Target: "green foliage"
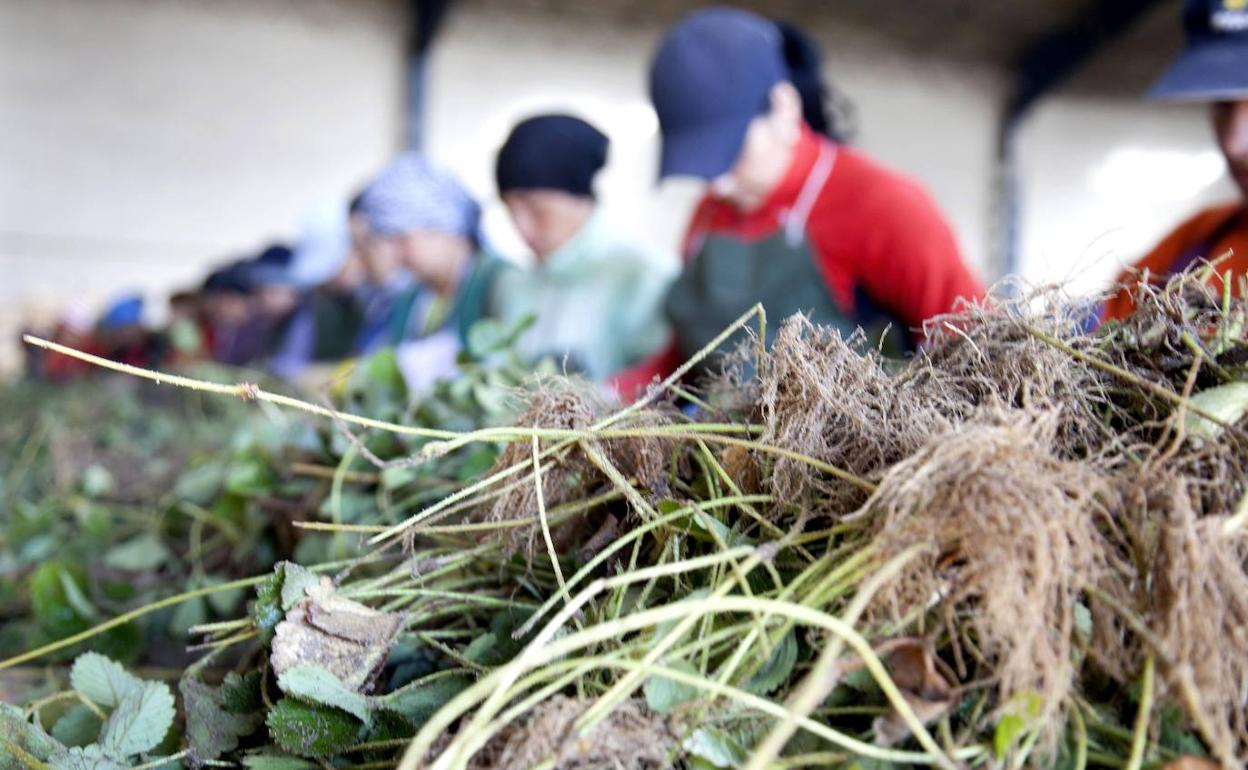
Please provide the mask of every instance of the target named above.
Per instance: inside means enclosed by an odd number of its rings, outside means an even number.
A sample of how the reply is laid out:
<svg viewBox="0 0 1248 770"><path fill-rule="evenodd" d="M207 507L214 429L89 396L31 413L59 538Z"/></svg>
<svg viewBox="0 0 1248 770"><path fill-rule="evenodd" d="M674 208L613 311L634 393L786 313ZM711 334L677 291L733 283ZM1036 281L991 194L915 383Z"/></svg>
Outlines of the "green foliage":
<svg viewBox="0 0 1248 770"><path fill-rule="evenodd" d="M281 566L283 576L280 597L280 606L283 612L288 611L306 595L306 590L319 584L320 578L310 570L292 562L283 562Z"/></svg>
<svg viewBox="0 0 1248 770"><path fill-rule="evenodd" d="M0 770L26 770L28 766L24 759L46 760L55 752L62 749L56 741L34 725L27 721L22 711L14 706L0 702Z"/></svg>
<svg viewBox="0 0 1248 770"><path fill-rule="evenodd" d="M1173 704L1167 703L1160 707L1160 729L1159 744L1164 748L1181 755L1204 756L1207 752L1198 737L1189 730L1184 716L1181 710Z"/></svg>
<svg viewBox="0 0 1248 770"><path fill-rule="evenodd" d="M679 681L660 675L650 676L643 688L647 705L656 712L662 714L669 714L679 705L693 700L698 697L700 689L683 681ZM698 670L684 659L666 662L665 667L693 675L699 674Z"/></svg>
<svg viewBox="0 0 1248 770"><path fill-rule="evenodd" d="M446 675L436 674L427 678L413 682L377 699L379 707L401 715L413 725L421 725L440 708L471 684L471 679L465 675L459 674Z"/></svg>
<svg viewBox="0 0 1248 770"><path fill-rule="evenodd" d="M97 745L91 745L86 747L65 749L60 751L49 757L48 766L51 770L129 770L130 765L125 760L114 755L110 755Z"/></svg>
<svg viewBox="0 0 1248 770"><path fill-rule="evenodd" d="M1205 414L1209 414L1221 420L1223 424L1235 424L1248 410L1248 382L1231 382L1219 386L1204 389L1190 397L1191 405ZM1222 433L1222 426L1195 412L1186 413L1185 431L1187 435L1207 439L1215 439Z"/></svg>
<svg viewBox="0 0 1248 770"><path fill-rule="evenodd" d="M221 492L225 481L225 468L220 462L208 462L184 472L178 479L172 492L177 499L197 505L204 506L211 504Z"/></svg>
<svg viewBox="0 0 1248 770"><path fill-rule="evenodd" d="M278 701L268 715L267 722L270 735L276 744L284 750L300 756L311 757L330 756L347 748L357 742L363 733L364 724L346 712L333 707L305 702L289 697Z"/></svg>
<svg viewBox="0 0 1248 770"><path fill-rule="evenodd" d="M0 703L0 749L0 770L45 766L30 764L35 760L44 761L52 770L128 770L135 762L130 758L144 756L167 745L175 717L174 698L167 685L160 682L145 681L128 672L114 661L96 653L88 653L79 657L70 671L70 682L77 696L94 704L79 703L64 711L56 721L51 737L26 721L25 714ZM102 710L107 714L102 721L98 714Z"/></svg>
<svg viewBox="0 0 1248 770"><path fill-rule="evenodd" d="M241 675L235 671L227 674L220 688L222 706L227 712L235 714L251 714L263 708L263 701L261 693L262 675L257 671L251 671Z"/></svg>
<svg viewBox="0 0 1248 770"><path fill-rule="evenodd" d="M70 677L71 686L80 694L100 706L107 707L117 707L126 697L140 693L145 683L116 662L99 653L89 652L78 657L71 668Z"/></svg>
<svg viewBox="0 0 1248 770"><path fill-rule="evenodd" d="M770 695L786 683L791 676L798 657L798 647L795 634L790 630L773 648L771 655L764 664L753 676L745 686L745 689L759 695Z"/></svg>
<svg viewBox="0 0 1248 770"><path fill-rule="evenodd" d="M85 569L80 566L53 561L43 564L32 573L29 582L29 595L35 619L43 630L52 638L60 638L80 632L90 626L90 619L86 617L74 606L66 592L66 586L72 586L81 592L86 581Z"/></svg>
<svg viewBox="0 0 1248 770"><path fill-rule="evenodd" d="M7 514L0 542L0 653L6 656L75 634L110 616L182 590L196 572L196 558L190 556L192 520L181 509L184 500L210 504L220 496L209 484L180 483L186 469L204 466L203 457L224 453L247 408L225 400L167 388L159 389L124 378L103 378L64 386L30 385L0 386L0 412L14 417L0 423L0 506ZM170 613L112 630L89 646L124 661L143 656L149 646L167 639ZM210 521L199 539L216 551L209 555L236 573L255 574L245 555L252 550L247 538L271 525L258 517L232 532L238 542L221 540ZM139 581L116 574L148 572L158 569L163 573L160 581ZM218 556L238 544L245 559Z"/></svg>
<svg viewBox="0 0 1248 770"><path fill-rule="evenodd" d="M276 566L272 574L257 587L255 600L250 611L251 618L263 641L267 644L272 641L276 627L284 616L281 599L285 572L285 563Z"/></svg>
<svg viewBox="0 0 1248 770"><path fill-rule="evenodd" d="M699 759L703 766L721 768L739 767L746 761L747 755L746 749L732 737L723 731L710 727L701 727L693 731L682 746L695 764Z"/></svg>
<svg viewBox="0 0 1248 770"><path fill-rule="evenodd" d="M306 760L292 757L271 755L272 754L252 754L242 758L243 766L250 770L315 770L317 765Z"/></svg>
<svg viewBox="0 0 1248 770"><path fill-rule="evenodd" d="M161 539L152 533L145 533L112 547L105 553L103 561L106 566L129 571L153 571L164 565L172 557Z"/></svg>
<svg viewBox="0 0 1248 770"><path fill-rule="evenodd" d="M998 759L1004 759L1027 733L1033 728L1043 709L1043 702L1039 695L1034 693L1026 693L1015 697L1013 701L1007 704L994 730L992 742L994 754Z"/></svg>
<svg viewBox="0 0 1248 770"><path fill-rule="evenodd" d="M480 635L464 649L464 657L473 662L485 666L497 666L511 660L523 647L526 640L522 638L518 639L514 637L514 632L528 619L528 613L516 610L508 610L494 614L490 622L490 631Z"/></svg>
<svg viewBox="0 0 1248 770"><path fill-rule="evenodd" d="M299 665L286 670L278 678L278 686L288 695L296 697L312 703L335 707L353 715L366 725L370 725L372 720L372 706L368 698L349 688L331 672L314 665Z"/></svg>
<svg viewBox="0 0 1248 770"><path fill-rule="evenodd" d="M93 464L85 469L82 476L81 485L84 494L89 497L104 497L113 491L116 485L112 474L101 465Z"/></svg>
<svg viewBox="0 0 1248 770"><path fill-rule="evenodd" d="M82 747L98 741L104 721L92 710L83 704L77 704L69 709L55 724L51 731L51 736L64 745L71 747Z"/></svg>
<svg viewBox="0 0 1248 770"><path fill-rule="evenodd" d="M105 751L120 756L130 756L150 751L161 743L173 723L175 713L173 696L166 684L155 682L145 682L140 690L126 694L104 723L99 742Z"/></svg>
<svg viewBox="0 0 1248 770"><path fill-rule="evenodd" d="M227 682L219 688L213 688L192 675L185 676L180 684L187 720L187 742L198 760L213 760L238 747L241 738L251 734L263 720L260 703L252 703L249 696L244 703L239 693L241 680L235 675L235 683ZM230 706L253 706L257 708L234 709Z"/></svg>

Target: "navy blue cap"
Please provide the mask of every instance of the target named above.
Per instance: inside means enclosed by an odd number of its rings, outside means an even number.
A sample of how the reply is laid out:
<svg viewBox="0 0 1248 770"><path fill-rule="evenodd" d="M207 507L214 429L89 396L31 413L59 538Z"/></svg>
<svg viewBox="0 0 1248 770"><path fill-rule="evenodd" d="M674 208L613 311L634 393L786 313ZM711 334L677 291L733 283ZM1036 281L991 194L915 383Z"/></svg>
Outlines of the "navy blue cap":
<svg viewBox="0 0 1248 770"><path fill-rule="evenodd" d="M665 37L653 59L650 72L650 94L660 122L662 137L660 177L683 175L712 179L730 169L740 152L750 121L769 110L771 87L788 78L780 32L773 23L757 15L737 9L718 7L693 13L676 25Z"/></svg>
<svg viewBox="0 0 1248 770"><path fill-rule="evenodd" d="M1248 97L1248 3L1243 0L1187 0L1184 9L1184 25L1187 36L1187 46L1181 55L1150 91L1152 98L1197 101L1219 101Z"/></svg>
<svg viewBox="0 0 1248 770"><path fill-rule="evenodd" d="M584 197L593 197L593 179L606 162L609 142L605 135L585 121L569 115L549 114L526 119L514 127L498 154L496 164L496 180L500 194L513 190L553 189Z"/></svg>
<svg viewBox="0 0 1248 770"><path fill-rule="evenodd" d="M243 264L241 268L244 280L254 287L284 285L293 284L291 269L293 258L293 250L284 244L272 244L252 260Z"/></svg>
<svg viewBox="0 0 1248 770"><path fill-rule="evenodd" d="M231 293L246 294L251 292L253 287L246 274L246 260L239 260L223 266L209 274L202 285L201 291L206 294L221 293Z"/></svg>

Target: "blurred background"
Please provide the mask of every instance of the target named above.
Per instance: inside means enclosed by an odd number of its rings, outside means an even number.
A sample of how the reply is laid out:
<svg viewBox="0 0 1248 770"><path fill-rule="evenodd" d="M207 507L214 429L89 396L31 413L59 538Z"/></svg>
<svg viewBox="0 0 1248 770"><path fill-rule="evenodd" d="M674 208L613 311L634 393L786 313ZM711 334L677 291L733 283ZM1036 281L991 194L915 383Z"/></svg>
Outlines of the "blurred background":
<svg viewBox="0 0 1248 770"><path fill-rule="evenodd" d="M619 226L634 237L673 253L699 188L680 182L655 184L658 123L644 88L647 62L662 31L698 3L668 0L0 0L0 370L19 365L18 330L74 305L94 314L120 293L138 291L148 297L145 322L160 323L171 291L195 284L217 263L255 252L268 241L294 239L317 206L349 197L397 151L415 145L455 171L486 206L486 231L505 253L524 258L492 185L494 153L516 120L539 110L567 110L585 117L609 133L613 150L598 189ZM1037 4L986 0L786 0L738 5L801 24L822 44L828 77L853 105L857 146L925 182L951 220L967 257L985 282L1013 273L1033 282L1065 281L1076 291L1097 291L1188 213L1232 193L1203 108L1147 103L1142 94L1182 45L1178 0L1049 0Z"/></svg>

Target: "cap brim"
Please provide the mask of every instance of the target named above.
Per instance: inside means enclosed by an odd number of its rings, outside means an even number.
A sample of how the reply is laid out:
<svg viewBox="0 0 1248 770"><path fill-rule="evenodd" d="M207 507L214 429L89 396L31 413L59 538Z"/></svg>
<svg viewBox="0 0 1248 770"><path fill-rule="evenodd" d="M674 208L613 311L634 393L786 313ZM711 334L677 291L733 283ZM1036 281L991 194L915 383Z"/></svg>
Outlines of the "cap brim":
<svg viewBox="0 0 1248 770"><path fill-rule="evenodd" d="M1201 41L1190 46L1150 90L1149 96L1156 99L1179 101L1215 101L1248 97L1248 41L1233 39Z"/></svg>
<svg viewBox="0 0 1248 770"><path fill-rule="evenodd" d="M246 278L252 286L286 286L295 284L293 277L289 271L278 268L264 267L255 267L246 272Z"/></svg>
<svg viewBox="0 0 1248 770"><path fill-rule="evenodd" d="M675 176L689 176L710 180L728 171L734 164L739 154L752 116L739 120L725 120L675 133L663 133L659 177L663 179Z"/></svg>

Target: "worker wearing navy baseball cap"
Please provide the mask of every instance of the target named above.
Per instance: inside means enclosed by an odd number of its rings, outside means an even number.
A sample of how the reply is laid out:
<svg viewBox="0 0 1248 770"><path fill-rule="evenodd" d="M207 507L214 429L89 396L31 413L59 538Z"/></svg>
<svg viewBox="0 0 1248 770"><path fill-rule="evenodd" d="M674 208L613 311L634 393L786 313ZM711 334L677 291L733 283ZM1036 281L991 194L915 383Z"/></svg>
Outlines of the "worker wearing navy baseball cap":
<svg viewBox="0 0 1248 770"><path fill-rule="evenodd" d="M892 350L900 352L920 341L924 320L952 310L958 298L975 300L983 287L966 266L947 222L919 183L884 167L863 153L815 132L803 118L803 100L794 82L807 82L811 73L794 71L785 56L785 39L778 24L743 10L718 7L693 13L675 26L662 41L651 63L650 88L662 133L660 177L691 176L707 181L708 189L689 226L684 247L685 268L668 296L667 309L677 339L665 358L616 381L621 392L630 393L653 376L675 368L758 301L776 321L801 310L818 323L837 326L847 334L863 327L876 345L887 328Z"/></svg>
<svg viewBox="0 0 1248 770"><path fill-rule="evenodd" d="M1145 271L1159 283L1206 260L1217 261L1217 269L1210 272L1210 279L1220 291L1229 271L1232 291L1239 293L1239 277L1248 273L1248 0L1188 0L1183 11L1188 45L1151 91L1152 98L1173 102L1209 104L1213 131L1230 173L1242 193L1238 200L1203 210L1180 225L1148 254L1118 277L1119 292L1107 302L1102 315L1108 320L1126 317L1135 307L1131 287Z"/></svg>

